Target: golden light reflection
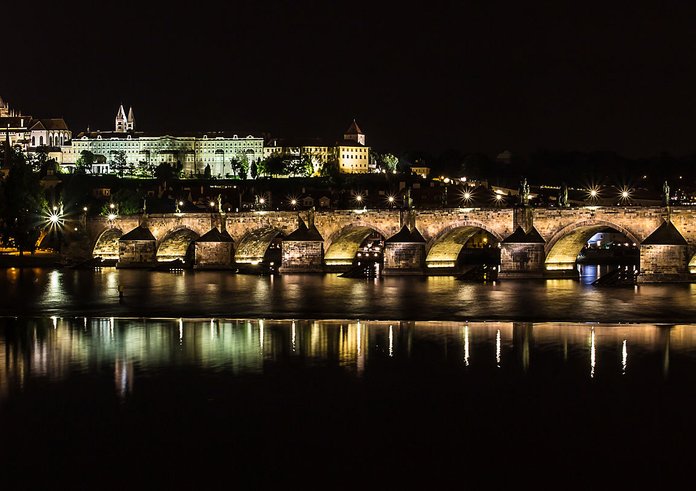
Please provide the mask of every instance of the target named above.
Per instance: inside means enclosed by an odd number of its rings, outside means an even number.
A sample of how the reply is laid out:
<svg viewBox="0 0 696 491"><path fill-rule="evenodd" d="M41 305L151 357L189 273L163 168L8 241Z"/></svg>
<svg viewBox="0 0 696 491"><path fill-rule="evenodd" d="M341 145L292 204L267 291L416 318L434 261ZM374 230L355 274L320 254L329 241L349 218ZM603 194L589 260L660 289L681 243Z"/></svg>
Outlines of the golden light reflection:
<svg viewBox="0 0 696 491"><path fill-rule="evenodd" d="M292 321L291 329L291 333L292 351L296 353L296 325L295 321Z"/></svg>
<svg viewBox="0 0 696 491"><path fill-rule="evenodd" d="M501 362L501 332L499 328L496 333L496 364L498 368L500 368Z"/></svg>
<svg viewBox="0 0 696 491"><path fill-rule="evenodd" d="M470 356L469 349L469 329L468 325L464 325L464 357L465 365L469 367L469 360Z"/></svg>
<svg viewBox="0 0 696 491"><path fill-rule="evenodd" d="M389 339L389 357L393 357L394 356L393 351L393 340L394 342L393 335L393 325L390 324L389 327L389 335L388 333Z"/></svg>
<svg viewBox="0 0 696 491"><path fill-rule="evenodd" d="M544 323L469 322L465 324L450 322L322 321L200 319L168 319L68 318L54 316L35 319L0 319L0 403L32 378L43 377L51 381L64 380L76 373L105 372L120 398L132 391L138 375L176 365L194 366L201 369L227 370L233 373L263 373L265 363L291 356L303 363L335 363L356 375L363 373L375 358L390 359L400 357L422 364L424 353L430 353L428 363L446 361L447 353L462 353L467 368L477 362L471 359L472 336L480 338L482 352L495 351L496 367L489 363L489 354L481 362L481 372L502 366L502 344L507 341L517 355L509 369L525 371L534 352L550 353L563 350L569 360L559 356L555 368L545 363L543 369L575 369L579 377L587 377L587 348L590 352L590 377L596 378L599 344L621 347L621 371L626 374L628 365L628 341L632 342L632 366L638 367L644 360L646 369L667 370L670 349L679 357L681 370L689 356L696 367L696 324L668 328L652 325L594 325L588 334L586 324ZM663 367L652 363L656 356L662 357ZM299 356L287 353L288 341ZM443 349L426 350L434 344ZM379 345L389 349L373 349Z"/></svg>
<svg viewBox="0 0 696 491"><path fill-rule="evenodd" d="M591 369L590 374L591 378L594 378L595 372L596 359L596 355L595 334L594 328L595 327L591 328L590 345L590 361Z"/></svg>
<svg viewBox="0 0 696 491"><path fill-rule="evenodd" d="M264 325L263 320L259 320L259 347L262 353L263 353L264 347Z"/></svg>

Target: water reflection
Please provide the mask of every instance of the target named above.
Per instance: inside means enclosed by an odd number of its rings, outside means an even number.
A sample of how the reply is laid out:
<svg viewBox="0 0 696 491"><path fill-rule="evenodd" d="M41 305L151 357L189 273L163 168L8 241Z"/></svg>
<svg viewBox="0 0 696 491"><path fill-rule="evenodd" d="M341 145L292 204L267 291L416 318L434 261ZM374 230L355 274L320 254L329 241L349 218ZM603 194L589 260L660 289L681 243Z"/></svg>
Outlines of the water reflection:
<svg viewBox="0 0 696 491"><path fill-rule="evenodd" d="M283 275L275 278L214 272L188 272L177 275L160 272L125 270L80 271L76 270L9 269L0 274L0 315L52 315L64 317L69 315L173 317L324 318L361 318L435 320L523 320L627 322L689 322L696 317L696 285L645 285L623 288L592 287L586 281L558 280L531 282L504 281L493 284L473 284L458 281L452 277L405 278L389 277L376 281L342 278L332 275ZM123 288L123 301L119 302L118 287Z"/></svg>
<svg viewBox="0 0 696 491"><path fill-rule="evenodd" d="M139 377L149 377L164 369L183 367L237 374L263 374L268 366L295 363L305 366L336 366L357 376L384 368L384 363L403 363L466 368L468 373L489 376L489 370L515 372L536 376L567 368L573 377L606 378L654 373L668 376L671 358L678 357L681 369L693 369L696 362L696 325L659 326L653 325L597 325L558 323L476 322L464 324L453 322L419 322L266 320L182 319L57 318L42 319L0 319L0 400L36 379L59 381L77 374L111 372L117 394L123 398L136 391ZM628 345L632 351L632 370L628 371Z"/></svg>

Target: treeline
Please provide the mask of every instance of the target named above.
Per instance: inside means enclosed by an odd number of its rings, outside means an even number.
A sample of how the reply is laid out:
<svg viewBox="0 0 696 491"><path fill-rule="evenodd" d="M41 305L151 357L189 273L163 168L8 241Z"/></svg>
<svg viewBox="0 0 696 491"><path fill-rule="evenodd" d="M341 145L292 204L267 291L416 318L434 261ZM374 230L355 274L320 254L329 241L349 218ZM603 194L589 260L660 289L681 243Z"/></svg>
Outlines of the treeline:
<svg viewBox="0 0 696 491"><path fill-rule="evenodd" d="M696 183L696 156L677 157L664 153L653 157L640 159L629 159L612 152L573 152L540 150L527 155L513 154L505 155L504 159L498 159L482 154L467 154L457 150L448 150L439 154L423 152L406 152L398 156L400 168L423 165L431 167L431 176L466 177L478 179L487 179L493 183L502 185L507 184L516 186L521 177L526 177L530 183L538 184L559 185L564 182L570 186L582 187L593 184L617 184L660 188L665 180L685 186L690 186Z"/></svg>

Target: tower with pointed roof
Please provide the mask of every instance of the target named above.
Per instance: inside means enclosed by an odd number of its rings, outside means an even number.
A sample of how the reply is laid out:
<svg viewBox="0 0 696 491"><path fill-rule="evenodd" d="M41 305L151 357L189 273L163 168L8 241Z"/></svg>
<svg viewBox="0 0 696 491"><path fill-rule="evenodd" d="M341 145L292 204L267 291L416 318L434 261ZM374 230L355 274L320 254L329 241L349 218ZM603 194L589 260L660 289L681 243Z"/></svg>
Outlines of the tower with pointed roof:
<svg viewBox="0 0 696 491"><path fill-rule="evenodd" d="M122 104L119 107L115 120L115 132L126 132L128 123L124 108Z"/></svg>
<svg viewBox="0 0 696 491"><path fill-rule="evenodd" d="M134 131L135 129L135 119L133 110L132 105L129 109L126 126L128 131Z"/></svg>
<svg viewBox="0 0 696 491"><path fill-rule="evenodd" d="M354 118L351 124L344 134L344 140L351 140L356 142L364 146L365 144L365 134L361 131Z"/></svg>

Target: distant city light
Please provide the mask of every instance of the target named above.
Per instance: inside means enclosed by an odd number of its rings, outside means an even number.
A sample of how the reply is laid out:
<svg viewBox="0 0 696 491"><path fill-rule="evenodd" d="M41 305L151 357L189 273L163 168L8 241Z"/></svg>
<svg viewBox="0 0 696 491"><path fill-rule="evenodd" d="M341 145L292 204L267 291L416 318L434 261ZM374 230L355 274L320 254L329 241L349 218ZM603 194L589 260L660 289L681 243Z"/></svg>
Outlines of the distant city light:
<svg viewBox="0 0 696 491"><path fill-rule="evenodd" d="M261 204L264 204L265 202L265 198L261 197L259 200L260 205Z"/></svg>
<svg viewBox="0 0 696 491"><path fill-rule="evenodd" d="M212 209L215 205L215 202L214 201L210 201L209 204Z"/></svg>
<svg viewBox="0 0 696 491"><path fill-rule="evenodd" d="M115 204L114 203L110 203L109 208L113 210L115 208Z"/></svg>
<svg viewBox="0 0 696 491"><path fill-rule="evenodd" d="M116 219L117 217L117 215L113 213L109 213L107 217L109 221L112 221Z"/></svg>

